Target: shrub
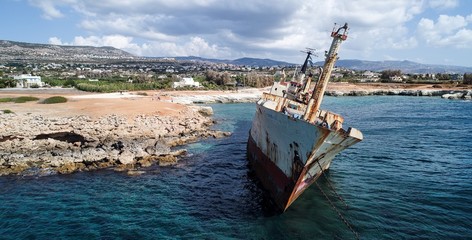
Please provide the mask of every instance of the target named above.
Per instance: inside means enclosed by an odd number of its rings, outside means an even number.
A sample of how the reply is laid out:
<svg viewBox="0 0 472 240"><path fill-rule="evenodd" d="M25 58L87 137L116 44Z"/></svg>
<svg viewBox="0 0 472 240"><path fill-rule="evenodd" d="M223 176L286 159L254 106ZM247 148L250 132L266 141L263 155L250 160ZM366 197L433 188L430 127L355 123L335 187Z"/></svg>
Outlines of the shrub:
<svg viewBox="0 0 472 240"><path fill-rule="evenodd" d="M20 96L22 97L12 98L0 98L0 102L9 102L20 103L24 103L28 101L36 101L40 99L35 97L29 96Z"/></svg>
<svg viewBox="0 0 472 240"><path fill-rule="evenodd" d="M4 114L10 114L14 113L14 112L8 109L4 110L2 110Z"/></svg>
<svg viewBox="0 0 472 240"><path fill-rule="evenodd" d="M67 98L60 96L54 96L43 100L41 103L46 104L50 104L63 103L67 102Z"/></svg>
<svg viewBox="0 0 472 240"><path fill-rule="evenodd" d="M76 85L75 81L71 79L66 80L63 84L63 87L75 87Z"/></svg>
<svg viewBox="0 0 472 240"><path fill-rule="evenodd" d="M36 101L40 99L35 97L29 96L21 96L23 97L14 98L13 101L15 103L24 103L28 101Z"/></svg>
<svg viewBox="0 0 472 240"><path fill-rule="evenodd" d="M12 102L13 100L13 98L0 98L0 102Z"/></svg>
<svg viewBox="0 0 472 240"><path fill-rule="evenodd" d="M149 95L145 92L137 92L136 95L144 96L148 96Z"/></svg>

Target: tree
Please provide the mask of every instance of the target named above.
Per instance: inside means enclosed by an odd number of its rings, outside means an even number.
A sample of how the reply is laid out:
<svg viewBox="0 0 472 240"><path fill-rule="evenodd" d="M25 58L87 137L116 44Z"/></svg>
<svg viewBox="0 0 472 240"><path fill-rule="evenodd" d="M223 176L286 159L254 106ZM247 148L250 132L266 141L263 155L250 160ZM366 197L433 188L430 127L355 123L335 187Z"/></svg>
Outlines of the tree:
<svg viewBox="0 0 472 240"><path fill-rule="evenodd" d="M465 84L472 84L472 73L464 73L463 82Z"/></svg>
<svg viewBox="0 0 472 240"><path fill-rule="evenodd" d="M451 79L450 74L442 73L444 74L439 73L437 75L436 73L436 78L439 80L449 80Z"/></svg>
<svg viewBox="0 0 472 240"><path fill-rule="evenodd" d="M391 78L391 77L398 76L402 76L402 74L401 70L385 70L381 72L381 74L380 78L383 80L387 80Z"/></svg>
<svg viewBox="0 0 472 240"><path fill-rule="evenodd" d="M0 79L0 88L12 87L16 87L16 81L14 79L8 78L6 79Z"/></svg>

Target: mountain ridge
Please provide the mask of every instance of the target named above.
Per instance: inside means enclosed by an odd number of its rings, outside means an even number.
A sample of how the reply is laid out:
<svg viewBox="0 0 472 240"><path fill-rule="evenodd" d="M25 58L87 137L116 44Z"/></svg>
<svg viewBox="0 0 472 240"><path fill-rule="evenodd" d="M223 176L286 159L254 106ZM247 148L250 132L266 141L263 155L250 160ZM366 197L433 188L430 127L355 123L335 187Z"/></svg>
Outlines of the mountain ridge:
<svg viewBox="0 0 472 240"><path fill-rule="evenodd" d="M120 49L108 46L101 47L87 46L61 45L22 42L6 40L0 40L0 62L19 61L68 61L85 62L89 61L102 62L110 60L115 61L127 61L132 60L137 61L159 59L165 59L166 57L139 57ZM461 73L472 72L472 67L434 64L423 64L407 60L397 61L390 60L380 61L375 61L352 59L341 59L337 61L336 66L359 71L374 71L379 72L385 70L400 70L404 73ZM221 63L255 67L292 66L301 65L302 63L295 64L283 61L268 59L245 57L232 60L224 59L205 58L194 56L178 56L174 57L167 57L180 61L198 61L214 63ZM323 61L317 61L312 65L323 66Z"/></svg>

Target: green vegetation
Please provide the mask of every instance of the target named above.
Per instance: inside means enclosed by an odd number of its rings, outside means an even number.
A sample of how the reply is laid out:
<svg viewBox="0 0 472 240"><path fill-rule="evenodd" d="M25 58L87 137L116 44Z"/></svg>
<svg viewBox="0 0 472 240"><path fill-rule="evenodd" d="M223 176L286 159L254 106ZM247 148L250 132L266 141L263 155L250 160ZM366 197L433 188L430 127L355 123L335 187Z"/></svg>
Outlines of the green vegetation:
<svg viewBox="0 0 472 240"><path fill-rule="evenodd" d="M463 84L472 84L472 73L465 73L463 77Z"/></svg>
<svg viewBox="0 0 472 240"><path fill-rule="evenodd" d="M15 98L0 98L0 102L13 102L13 99Z"/></svg>
<svg viewBox="0 0 472 240"><path fill-rule="evenodd" d="M399 70L385 70L381 72L381 74L380 79L383 80L388 80L392 77L398 76L398 77L402 76L402 72Z"/></svg>
<svg viewBox="0 0 472 240"><path fill-rule="evenodd" d="M37 101L40 99L35 97L29 96L20 96L22 97L15 98L13 102L16 103L24 103L30 101Z"/></svg>
<svg viewBox="0 0 472 240"><path fill-rule="evenodd" d="M20 96L22 97L12 98L0 98L0 102L9 102L20 103L24 103L30 101L35 101L39 100L39 98L28 96Z"/></svg>
<svg viewBox="0 0 472 240"><path fill-rule="evenodd" d="M110 82L92 82L88 83L80 83L75 86L79 90L90 92L106 92L129 91L137 91L146 90L165 89L171 87L166 84L161 83L157 82L147 83L132 83Z"/></svg>
<svg viewBox="0 0 472 240"><path fill-rule="evenodd" d="M4 114L10 114L14 113L14 112L8 109L4 109L6 110L2 110Z"/></svg>
<svg viewBox="0 0 472 240"><path fill-rule="evenodd" d="M5 78L7 79L0 79L0 88L14 87L16 86L16 82L15 80L10 78Z"/></svg>
<svg viewBox="0 0 472 240"><path fill-rule="evenodd" d="M60 96L55 96L48 98L45 99L40 103L45 104L50 104L63 103L67 102L67 98Z"/></svg>

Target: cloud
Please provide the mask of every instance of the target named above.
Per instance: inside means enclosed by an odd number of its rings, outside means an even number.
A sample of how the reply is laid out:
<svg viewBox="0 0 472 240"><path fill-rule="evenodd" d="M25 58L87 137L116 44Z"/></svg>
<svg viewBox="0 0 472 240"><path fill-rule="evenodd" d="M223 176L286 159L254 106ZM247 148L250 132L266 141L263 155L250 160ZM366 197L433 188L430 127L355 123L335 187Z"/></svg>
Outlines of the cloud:
<svg viewBox="0 0 472 240"><path fill-rule="evenodd" d="M68 42L94 45L105 44L121 48L137 55L158 56L193 55L223 58L236 58L245 56L264 57L285 60L299 59L299 50L309 47L318 49L322 52L328 48L331 40L329 36L334 21L340 24L348 22L351 28L348 40L343 48L354 57L363 57L374 56L379 49L410 49L418 45L418 40L412 30L406 26L428 7L454 7L457 1L429 1L391 0L380 1L362 0L335 0L313 1L295 0L291 1L281 0L268 1L264 0L253 0L247 3L236 0L124 0L117 1L106 0L29 0L33 5L41 9L44 15L54 18L63 16L62 12L77 14L77 26L91 35L77 36ZM50 38L50 42L63 42L56 38ZM449 19L454 22L459 20Z"/></svg>
<svg viewBox="0 0 472 240"><path fill-rule="evenodd" d="M90 36L86 37L80 36L75 37L72 42L63 42L60 38L54 37L49 38L49 43L57 45L96 46L94 47L106 46L110 46L130 52L138 55L149 56L190 56L213 57L229 56L229 49L220 47L214 44L210 44L201 37L190 37L186 43L180 45L172 42L156 42L140 44L133 42L133 38L120 35L111 35L107 36Z"/></svg>
<svg viewBox="0 0 472 240"><path fill-rule="evenodd" d="M460 3L456 0L430 0L429 2L429 6L432 8L437 8L441 9L452 8L457 7L459 4Z"/></svg>
<svg viewBox="0 0 472 240"><path fill-rule="evenodd" d="M42 10L43 14L42 15L43 18L51 20L58 18L62 18L66 16L63 13L60 9L61 8L68 8L72 6L75 10L79 10L73 6L79 5L78 4L82 1L80 0L28 0L28 1L31 5L36 7Z"/></svg>
<svg viewBox="0 0 472 240"><path fill-rule="evenodd" d="M472 36L472 30L467 28L472 21L472 15L466 16L466 17L458 15L454 16L440 15L436 21L426 18L421 19L418 24L418 32L421 37L429 44L435 46L450 46L456 48L471 48Z"/></svg>
<svg viewBox="0 0 472 240"><path fill-rule="evenodd" d="M64 44L63 44L61 39L56 37L51 37L50 39L49 37L49 42L50 44L59 45L66 45Z"/></svg>
<svg viewBox="0 0 472 240"><path fill-rule="evenodd" d="M44 0L46 1L36 0L30 0L30 3L35 6L39 8L43 11L43 15L42 16L47 19L59 18L63 17L63 15L60 10L57 9L55 5L52 1Z"/></svg>
<svg viewBox="0 0 472 240"><path fill-rule="evenodd" d="M78 36L74 37L73 42L63 42L59 37L53 37L49 38L49 43L57 45L65 45L88 46L93 46L97 47L104 46L109 46L113 47L134 53L140 53L142 47L135 43L133 43L133 39L134 38L120 35L111 35L107 36L101 36L103 37L95 36L87 36L89 37Z"/></svg>

